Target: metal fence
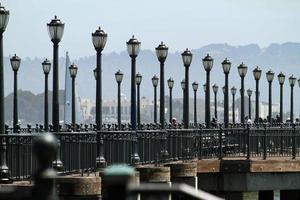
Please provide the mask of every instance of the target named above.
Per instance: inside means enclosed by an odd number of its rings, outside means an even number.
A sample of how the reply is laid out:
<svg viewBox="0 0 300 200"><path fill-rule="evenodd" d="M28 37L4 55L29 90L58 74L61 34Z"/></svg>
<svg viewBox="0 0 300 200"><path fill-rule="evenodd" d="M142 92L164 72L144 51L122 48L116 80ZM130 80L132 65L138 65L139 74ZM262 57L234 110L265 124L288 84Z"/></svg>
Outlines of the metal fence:
<svg viewBox="0 0 300 200"><path fill-rule="evenodd" d="M118 163L122 163L133 164L132 155L138 154L140 164L159 163L196 158L201 159L221 159L225 157L237 157L246 159L255 158L266 159L269 157L286 157L295 158L299 156L300 144L300 128L297 126L286 126L268 127L265 125L254 127L231 127L226 129L221 127L207 129L201 126L193 129L178 129L172 128L164 130L142 130L134 131L130 130L120 131L113 129L97 132L82 128L81 132L64 132L54 133L60 142L60 148L55 165L61 161L64 167L60 169L62 173L82 173L85 171L92 171L97 168L96 159L99 154L99 149L103 148L103 155L106 160L107 165ZM0 135L1 151L6 153L1 153L1 162L5 160L10 171L10 175L13 180L30 179L36 168L36 162L32 152L32 145L33 139L39 131L12 133L8 131L7 134Z"/></svg>

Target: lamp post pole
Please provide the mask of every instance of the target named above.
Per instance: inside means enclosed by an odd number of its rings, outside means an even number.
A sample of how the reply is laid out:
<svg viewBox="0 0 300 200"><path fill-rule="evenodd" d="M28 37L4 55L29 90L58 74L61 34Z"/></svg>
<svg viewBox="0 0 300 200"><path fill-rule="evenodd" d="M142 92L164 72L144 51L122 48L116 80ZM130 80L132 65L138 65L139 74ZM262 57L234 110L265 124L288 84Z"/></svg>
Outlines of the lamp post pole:
<svg viewBox="0 0 300 200"><path fill-rule="evenodd" d="M231 62L226 58L222 63L223 70L225 75L225 85L224 108L224 122L225 128L228 128L229 120L229 92L228 77L230 70L231 66Z"/></svg>
<svg viewBox="0 0 300 200"><path fill-rule="evenodd" d="M247 73L247 71L248 67L243 63L241 63L238 67L238 71L241 78L241 87L240 91L241 99L241 118L240 120L241 124L244 124L245 120L245 113L244 108L245 110L244 101L244 79Z"/></svg>
<svg viewBox="0 0 300 200"><path fill-rule="evenodd" d="M140 86L142 79L142 75L139 73L137 73L136 76L137 92L137 119L138 129L141 129L141 124L140 109Z"/></svg>
<svg viewBox="0 0 300 200"><path fill-rule="evenodd" d="M152 82L154 89L154 123L157 124L157 87L159 79L158 78L155 74L152 78Z"/></svg>
<svg viewBox="0 0 300 200"><path fill-rule="evenodd" d="M136 131L136 105L136 78L135 80L136 72L136 57L137 57L140 50L140 46L141 44L133 35L132 38L126 43L127 45L127 49L128 53L131 58L131 120L132 130L135 131ZM137 151L137 141L135 141L133 145L133 151L131 157L132 163L135 164L139 162L140 160L140 158Z"/></svg>
<svg viewBox="0 0 300 200"><path fill-rule="evenodd" d="M169 101L169 105L170 109L169 114L170 114L169 118L169 122L172 123L172 91L174 84L174 80L171 78L168 79L169 92L170 96L169 99L170 97Z"/></svg>
<svg viewBox="0 0 300 200"><path fill-rule="evenodd" d="M100 131L102 130L102 52L106 44L107 38L107 33L106 33L99 27L95 32L91 34L92 38L92 42L94 47L96 51L96 69L94 73L96 80L96 116L97 140L97 149L96 162L97 168L104 168L106 165L106 161L104 155L104 146L103 136Z"/></svg>
<svg viewBox="0 0 300 200"><path fill-rule="evenodd" d="M289 77L289 81L291 89L290 105L290 123L293 123L294 121L294 117L293 110L294 112L293 107L294 107L293 102L293 91L296 80L296 76L295 78L293 75Z"/></svg>
<svg viewBox="0 0 300 200"><path fill-rule="evenodd" d="M269 95L268 110L268 121L271 125L272 123L272 82L274 78L274 72L273 72L270 70L266 73L266 77L269 84Z"/></svg>
<svg viewBox="0 0 300 200"><path fill-rule="evenodd" d="M248 111L249 119L251 119L251 100L252 90L250 89L247 90L248 98Z"/></svg>
<svg viewBox="0 0 300 200"><path fill-rule="evenodd" d="M164 64L168 54L168 48L162 41L161 44L156 47L156 54L158 59L160 63L160 120L161 128L164 129L165 129L165 99L164 76Z"/></svg>
<svg viewBox="0 0 300 200"><path fill-rule="evenodd" d="M119 70L115 73L115 77L118 85L118 130L121 130L121 83L123 79L123 73Z"/></svg>
<svg viewBox="0 0 300 200"><path fill-rule="evenodd" d="M20 66L21 59L15 54L10 60L12 69L14 73L14 87L13 104L13 132L15 133L17 132L18 116L18 90L17 92L18 83L17 76L18 70Z"/></svg>
<svg viewBox="0 0 300 200"><path fill-rule="evenodd" d="M192 61L192 54L190 50L186 49L181 55L182 55L182 59L184 64L185 70L185 81L184 98L184 118L183 120L184 124L184 128L189 128L189 68Z"/></svg>
<svg viewBox="0 0 300 200"><path fill-rule="evenodd" d="M232 98L232 121L234 125L235 123L235 95L237 90L234 86L231 88Z"/></svg>
<svg viewBox="0 0 300 200"><path fill-rule="evenodd" d="M261 76L261 72L262 72L260 68L258 67L256 67L253 71L254 78L256 82L256 89L255 93L256 97L256 101L255 102L256 106L255 111L256 109L255 116L255 122L258 123L259 121L259 94L260 96L259 91L259 80Z"/></svg>
<svg viewBox="0 0 300 200"><path fill-rule="evenodd" d="M213 86L214 98L214 116L216 120L218 119L217 114L217 97L218 87L215 83Z"/></svg>
<svg viewBox="0 0 300 200"><path fill-rule="evenodd" d="M205 100L205 118L206 126L209 127L210 125L210 72L213 66L213 59L208 53L207 56L204 58L202 60L204 68L206 71L206 83Z"/></svg>
<svg viewBox="0 0 300 200"><path fill-rule="evenodd" d="M0 7L0 57L0 132L1 136L6 134L5 127L5 123L4 108L5 110L4 101L4 73L3 52L3 33L4 33L9 20L9 11L5 9L1 4ZM0 165L1 163L0 170L0 183L6 183L10 182L10 176L9 169L7 165L7 159L6 154L7 156L7 150L6 141L5 139L1 137L0 160Z"/></svg>
<svg viewBox="0 0 300 200"><path fill-rule="evenodd" d="M278 79L280 86L280 121L282 124L283 120L283 85L285 81L285 75L281 72L282 73L278 74ZM298 82L298 83L300 87L299 79Z"/></svg>
<svg viewBox="0 0 300 200"><path fill-rule="evenodd" d="M55 18L51 20L51 22L47 24L48 28L49 35L53 44L53 91L52 112L52 118L53 128L54 132L58 132L60 131L59 120L59 48L59 43L61 40L63 35L64 29L64 23L62 23L55 15Z"/></svg>
<svg viewBox="0 0 300 200"><path fill-rule="evenodd" d="M197 93L198 85L200 85L196 82L193 82L192 85L194 92L194 124L196 128L197 126Z"/></svg>
<svg viewBox="0 0 300 200"><path fill-rule="evenodd" d="M49 123L48 110L48 76L51 69L51 62L47 59L46 59L42 62L42 66L45 77L45 83L44 100L44 129L47 133L49 127Z"/></svg>
<svg viewBox="0 0 300 200"><path fill-rule="evenodd" d="M182 118L182 122L184 122L185 114L185 105L184 107L185 103L185 88L186 84L185 86L185 82L184 78L181 82L181 86L183 94L183 104L182 111L183 109L182 115L183 113Z"/></svg>
<svg viewBox="0 0 300 200"><path fill-rule="evenodd" d="M73 131L76 131L76 104L75 97L76 99L75 94L75 80L77 73L78 68L77 67L75 64L72 64L69 68L70 73L72 80L72 121Z"/></svg>

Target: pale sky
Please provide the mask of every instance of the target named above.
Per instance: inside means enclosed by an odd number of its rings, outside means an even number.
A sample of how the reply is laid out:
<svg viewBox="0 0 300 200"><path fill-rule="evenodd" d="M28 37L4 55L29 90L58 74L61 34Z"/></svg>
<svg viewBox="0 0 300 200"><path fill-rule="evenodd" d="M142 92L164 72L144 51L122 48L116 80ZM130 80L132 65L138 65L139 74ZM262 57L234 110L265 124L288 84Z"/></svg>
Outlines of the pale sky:
<svg viewBox="0 0 300 200"><path fill-rule="evenodd" d="M181 51L187 47L194 49L210 43L227 43L233 45L240 45L255 43L265 47L274 42L281 43L289 41L294 42L300 42L300 0L173 0L154 0L148 1L140 0L43 0L4 0L0 3L11 12L10 20L4 36L4 55L10 55L16 53L21 57L52 57L52 45L48 36L46 24L56 15L65 23L65 32L59 48L61 52L70 51L73 57L82 57L91 55L95 53L91 41L91 34L100 25L108 34L108 42L103 53L118 52L126 49L125 42L134 34L142 43L142 49L154 49L162 40L168 45L171 52Z"/></svg>

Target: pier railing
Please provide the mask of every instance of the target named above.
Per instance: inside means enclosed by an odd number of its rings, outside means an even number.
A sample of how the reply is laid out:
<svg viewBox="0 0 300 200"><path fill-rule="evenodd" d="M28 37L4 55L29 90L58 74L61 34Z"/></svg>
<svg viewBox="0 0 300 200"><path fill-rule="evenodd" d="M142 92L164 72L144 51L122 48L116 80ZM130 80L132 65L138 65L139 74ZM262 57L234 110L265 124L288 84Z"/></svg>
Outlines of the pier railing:
<svg viewBox="0 0 300 200"><path fill-rule="evenodd" d="M118 163L137 164L160 164L171 161L193 159L220 159L233 157L237 157L245 159L257 158L258 159L267 159L270 157L287 157L294 159L300 155L300 127L295 125L270 127L266 125L259 126L234 127L224 128L220 126L214 128L205 128L204 126L188 129L170 128L163 130L158 129L152 130L147 129L134 131L130 130L117 130L113 129L100 131L96 131L88 129L80 129L80 132L64 132L54 133L58 139L60 144L56 162L62 162L61 173L82 173L88 171L92 172L97 168L96 157L97 159L99 149L103 148L103 153L107 166ZM36 160L32 152L32 142L38 131L14 133L7 131L6 134L0 135L1 147L0 161L8 166L11 179L16 180L31 179L33 172L36 168ZM138 163L133 163L132 156L135 150L139 157ZM103 139L101 143L97 140L99 136Z"/></svg>

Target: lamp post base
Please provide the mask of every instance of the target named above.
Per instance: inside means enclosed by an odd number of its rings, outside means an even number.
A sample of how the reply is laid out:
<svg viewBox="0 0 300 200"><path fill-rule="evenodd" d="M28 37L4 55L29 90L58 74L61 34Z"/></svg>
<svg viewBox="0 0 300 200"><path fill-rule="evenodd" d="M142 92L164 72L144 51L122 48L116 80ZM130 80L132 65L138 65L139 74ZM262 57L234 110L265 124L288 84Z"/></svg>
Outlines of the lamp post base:
<svg viewBox="0 0 300 200"><path fill-rule="evenodd" d="M54 168L58 173L63 171L63 164L61 160L59 159L58 159L52 162L53 169Z"/></svg>
<svg viewBox="0 0 300 200"><path fill-rule="evenodd" d="M131 155L131 161L133 165L138 164L140 162L140 158L138 154L136 153L135 153Z"/></svg>
<svg viewBox="0 0 300 200"><path fill-rule="evenodd" d="M106 168L107 164L105 158L102 156L96 158L96 163L97 169L99 169Z"/></svg>
<svg viewBox="0 0 300 200"><path fill-rule="evenodd" d="M12 183L12 180L8 177L10 177L9 171L7 166L1 166L0 171L0 184L7 184Z"/></svg>

